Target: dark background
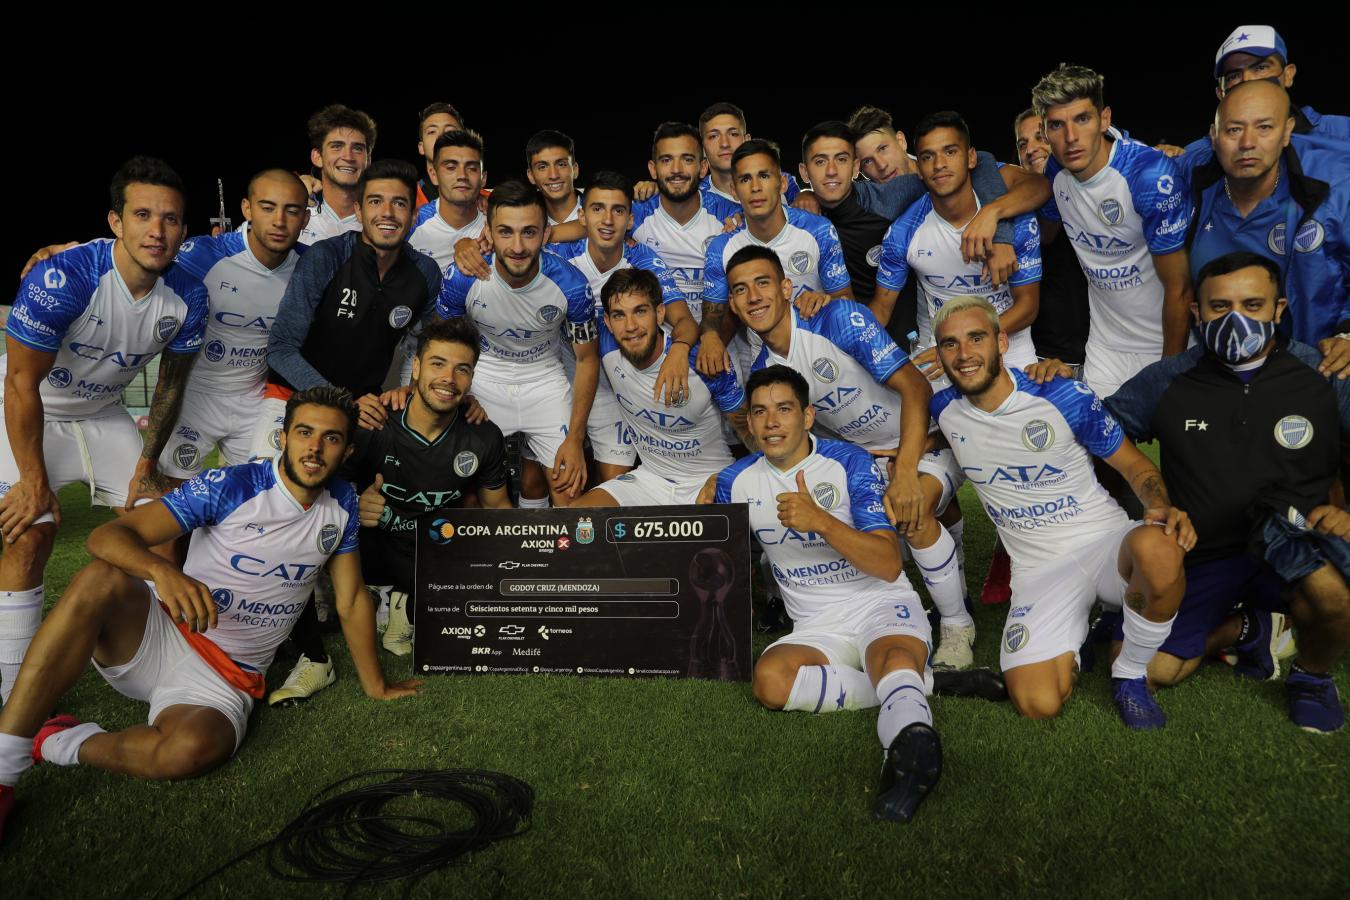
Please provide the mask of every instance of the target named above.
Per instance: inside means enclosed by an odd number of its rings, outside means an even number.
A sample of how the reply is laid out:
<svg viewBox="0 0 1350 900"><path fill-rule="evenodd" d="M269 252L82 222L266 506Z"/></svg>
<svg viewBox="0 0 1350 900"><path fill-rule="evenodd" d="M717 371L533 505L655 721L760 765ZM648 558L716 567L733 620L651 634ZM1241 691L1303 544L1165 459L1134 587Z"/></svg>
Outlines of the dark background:
<svg viewBox="0 0 1350 900"><path fill-rule="evenodd" d="M416 113L429 102L447 99L486 140L489 183L521 176L523 143L536 129L557 127L575 138L582 177L606 167L644 178L652 128L665 119L695 120L706 104L726 98L746 109L750 133L780 142L786 170L796 173L802 131L818 120L845 117L862 102L886 107L904 132L924 113L952 107L967 116L976 145L1012 161L1011 121L1029 102L1030 86L1062 60L1088 65L1103 73L1116 123L1143 141L1185 143L1204 134L1215 106L1211 62L1219 45L1239 23L1274 23L1300 69L1294 99L1326 112L1347 114L1339 29L1308 14L1271 20L1271 4L1229 6L1212 16L1176 15L1166 7L1120 7L1109 17L1078 3L1059 13L1027 6L1022 16L952 2L938 19L878 9L874 18L849 15L843 3L831 8L829 22L719 5L720 30L688 6L651 22L577 9L552 21L565 35L545 44L527 16L446 28L377 6L367 20L330 19L331 11L275 14L275 25L259 19L249 27L208 25L190 30L153 25L36 22L11 26L1 70L13 137L9 201L15 211L0 266L15 273L32 249L50 242L106 236L107 182L120 163L137 152L161 156L177 168L189 185L189 231L202 234L217 211L215 178L224 178L229 215L239 224L238 200L251 172L277 164L304 172L309 159L304 119L328 102L342 102L370 112L380 128L374 155L416 161ZM222 8L198 7L196 15L227 15Z"/></svg>

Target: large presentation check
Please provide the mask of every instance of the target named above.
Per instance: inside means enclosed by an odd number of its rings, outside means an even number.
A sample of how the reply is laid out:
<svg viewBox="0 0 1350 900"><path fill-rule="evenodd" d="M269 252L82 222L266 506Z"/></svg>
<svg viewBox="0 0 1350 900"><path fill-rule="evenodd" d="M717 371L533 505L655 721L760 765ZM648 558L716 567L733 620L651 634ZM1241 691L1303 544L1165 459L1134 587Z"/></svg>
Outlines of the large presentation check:
<svg viewBox="0 0 1350 900"><path fill-rule="evenodd" d="M415 673L511 673L686 677L748 681L751 671L751 588L748 517L743 505L530 510L452 510L424 519L418 530L414 666Z"/></svg>

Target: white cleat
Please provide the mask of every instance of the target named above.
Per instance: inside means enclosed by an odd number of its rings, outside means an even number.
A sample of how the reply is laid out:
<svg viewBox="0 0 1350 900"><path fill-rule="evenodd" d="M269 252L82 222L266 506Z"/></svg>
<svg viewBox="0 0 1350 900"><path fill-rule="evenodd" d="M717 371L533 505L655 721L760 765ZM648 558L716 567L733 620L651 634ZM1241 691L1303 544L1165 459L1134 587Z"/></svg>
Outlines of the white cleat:
<svg viewBox="0 0 1350 900"><path fill-rule="evenodd" d="M388 623L382 639L382 647L396 656L406 656L412 652L414 629L407 615L408 594L391 590L389 597Z"/></svg>
<svg viewBox="0 0 1350 900"><path fill-rule="evenodd" d="M940 640L931 662L932 667L951 670L965 670L973 665L973 646L976 634L975 624L966 625L942 623L940 627Z"/></svg>
<svg viewBox="0 0 1350 900"><path fill-rule="evenodd" d="M302 653L281 687L272 693L268 698L269 705L274 707L283 706L292 706L304 702L321 690L335 683L336 674L331 660L322 663L314 662Z"/></svg>

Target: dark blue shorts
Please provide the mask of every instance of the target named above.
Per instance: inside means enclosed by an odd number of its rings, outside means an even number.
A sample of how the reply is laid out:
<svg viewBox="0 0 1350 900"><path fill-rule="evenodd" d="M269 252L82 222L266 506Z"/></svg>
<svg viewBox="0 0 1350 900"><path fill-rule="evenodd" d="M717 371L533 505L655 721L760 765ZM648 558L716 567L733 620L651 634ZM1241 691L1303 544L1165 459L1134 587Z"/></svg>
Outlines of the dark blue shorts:
<svg viewBox="0 0 1350 900"><path fill-rule="evenodd" d="M1203 656L1208 635L1239 607L1246 606L1272 611L1284 611L1285 607L1280 597L1284 583L1269 565L1244 554L1191 566L1186 569L1186 590L1170 634L1159 650L1184 660ZM1123 624L1115 628L1114 640L1123 640Z"/></svg>

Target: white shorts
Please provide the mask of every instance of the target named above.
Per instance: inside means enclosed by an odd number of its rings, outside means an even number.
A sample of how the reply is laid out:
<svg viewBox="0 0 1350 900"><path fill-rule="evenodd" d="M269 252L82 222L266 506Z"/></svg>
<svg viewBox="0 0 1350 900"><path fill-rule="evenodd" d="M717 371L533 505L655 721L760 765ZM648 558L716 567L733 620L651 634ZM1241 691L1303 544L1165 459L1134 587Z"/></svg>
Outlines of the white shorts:
<svg viewBox="0 0 1350 900"><path fill-rule="evenodd" d="M910 589L898 592L885 600L865 607L853 618L832 625L797 629L770 644L765 653L781 645L796 645L814 648L825 655L830 665L841 666L866 671L866 650L877 639L894 636L914 637L924 643L931 658L932 648L931 628L919 596ZM925 692L932 693L932 668L925 662L924 672Z"/></svg>
<svg viewBox="0 0 1350 900"><path fill-rule="evenodd" d="M1045 661L1072 651L1078 663L1078 652L1088 633L1090 611L1097 600L1110 607L1121 606L1127 584L1119 570L1119 550L1127 534L1143 523L1131 521L1091 543L1069 551L1053 562L1030 570L1014 567L1011 578L1011 607L1005 623L1000 649L1000 665L1002 670Z"/></svg>
<svg viewBox="0 0 1350 900"><path fill-rule="evenodd" d="M597 488L607 492L616 500L619 506L644 506L693 505L707 479L706 474L702 479L677 482L670 481L654 473L644 466L640 466L635 469L603 483Z"/></svg>
<svg viewBox="0 0 1350 900"><path fill-rule="evenodd" d="M50 486L55 493L70 483L81 482L90 487L91 505L121 507L126 503L128 487L144 446L135 422L122 406L118 406L99 418L68 421L55 420L45 421L43 428L43 458ZM6 495L13 484L20 480L19 468L14 458L6 432L0 440L0 497ZM55 521L48 512L37 519L37 523Z"/></svg>
<svg viewBox="0 0 1350 900"><path fill-rule="evenodd" d="M620 404L607 380L602 377L597 387L595 398L587 423L587 433L596 462L632 467L635 463L637 456L635 447L624 436L625 428Z"/></svg>
<svg viewBox="0 0 1350 900"><path fill-rule="evenodd" d="M279 453L285 415L286 399L263 397L258 401L248 459L273 458Z"/></svg>
<svg viewBox="0 0 1350 900"><path fill-rule="evenodd" d="M262 395L221 395L189 390L185 393L179 417L159 460L160 471L169 476L181 479L191 478L199 473L212 450L219 446L223 465L239 465L251 459L257 425L260 419Z"/></svg>
<svg viewBox="0 0 1350 900"><path fill-rule="evenodd" d="M1100 398L1105 399L1112 395L1127 381L1144 368L1160 359L1161 355L1119 351L1095 345L1090 339L1086 346L1084 364L1082 368L1082 379Z"/></svg>
<svg viewBox="0 0 1350 900"><path fill-rule="evenodd" d="M551 467L566 436L572 408L572 387L559 370L556 375L526 383L499 382L480 377L474 379L471 392L504 435L523 434L532 457L546 467Z"/></svg>
<svg viewBox="0 0 1350 900"><path fill-rule="evenodd" d="M147 585L146 601L149 606L142 641L133 659L119 666L104 667L94 663L95 668L114 689L131 699L150 702L148 723L152 724L166 708L177 705L190 705L214 709L226 717L234 727L236 752L244 737L253 703L251 696L229 684L194 651Z"/></svg>
<svg viewBox="0 0 1350 900"><path fill-rule="evenodd" d="M950 448L942 447L926 452L921 456L916 469L920 475L926 474L936 479L941 486L942 491L935 510L936 515L942 514L967 478L953 452ZM879 457L876 467L883 485L888 487L890 482L890 461Z"/></svg>

